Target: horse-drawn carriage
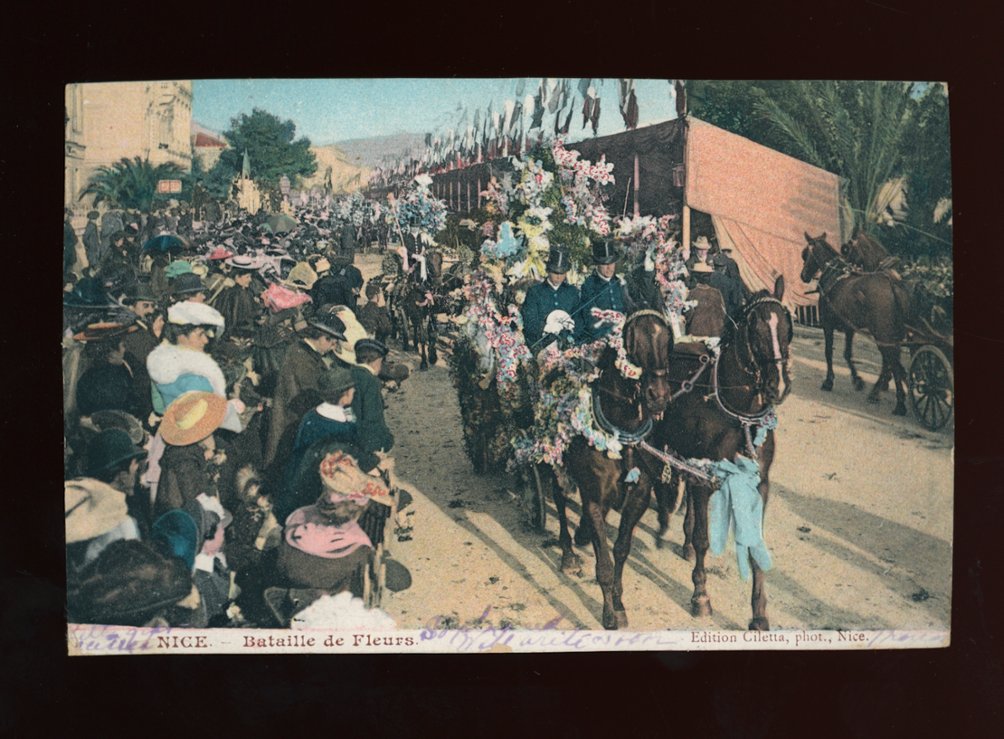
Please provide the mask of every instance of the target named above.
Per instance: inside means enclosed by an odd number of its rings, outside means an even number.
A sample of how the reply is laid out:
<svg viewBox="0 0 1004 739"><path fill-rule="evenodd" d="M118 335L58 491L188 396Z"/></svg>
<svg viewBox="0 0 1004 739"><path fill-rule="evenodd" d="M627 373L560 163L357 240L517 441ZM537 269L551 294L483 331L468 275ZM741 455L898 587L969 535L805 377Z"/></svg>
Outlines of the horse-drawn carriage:
<svg viewBox="0 0 1004 739"><path fill-rule="evenodd" d="M943 428L952 418L954 411L953 336L940 333L925 320L920 328L908 326L906 343L912 356L907 373L907 382L912 410L918 421L926 428L933 431Z"/></svg>
<svg viewBox="0 0 1004 739"><path fill-rule="evenodd" d="M882 356L882 371L868 399L877 403L880 391L887 387L890 379L895 382L897 395L895 414L906 415L905 396L909 394L910 404L918 421L929 430L940 430L951 420L954 408L953 342L947 312L922 280L903 280L895 268L895 262L879 243L862 233L857 235L837 252L827 241L825 233L816 239L805 233L807 246L803 253L802 280L807 283L818 277L816 290L820 296L820 319L824 332L827 375L822 390L831 390L833 385L832 354L834 329L845 333L845 355L855 387L862 390L863 384L854 366L851 347L855 331L867 332L874 339ZM908 371L902 367L900 357L902 345L908 348L911 358Z"/></svg>

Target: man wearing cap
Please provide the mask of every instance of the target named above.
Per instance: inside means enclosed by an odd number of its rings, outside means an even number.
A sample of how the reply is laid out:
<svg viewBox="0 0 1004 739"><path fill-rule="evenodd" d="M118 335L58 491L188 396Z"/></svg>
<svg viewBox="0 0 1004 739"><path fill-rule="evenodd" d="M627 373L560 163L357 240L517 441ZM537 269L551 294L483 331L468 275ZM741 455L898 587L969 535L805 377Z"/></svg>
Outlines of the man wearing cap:
<svg viewBox="0 0 1004 739"><path fill-rule="evenodd" d="M300 335L300 339L289 348L278 374L271 412L269 431L264 454L265 466L285 463L276 459L281 440L291 427L295 428L306 411L315 405L318 380L327 367L323 356L339 347L339 342L345 340L345 325L332 311L317 311Z"/></svg>
<svg viewBox="0 0 1004 739"><path fill-rule="evenodd" d="M607 336L612 330L613 326L607 322L596 326L597 322L591 312L594 308L607 311L616 311L626 316L631 310L631 304L624 285L623 278L616 274L617 262L619 256L613 242L609 240L597 240L592 243L592 254L595 270L583 283L576 318L576 338L579 343L588 343Z"/></svg>
<svg viewBox="0 0 1004 739"><path fill-rule="evenodd" d="M354 347L356 363L350 370L355 383L355 396L352 402L352 410L358 422L358 445L365 452L389 452L394 444L394 437L386 423L384 414L385 410L379 378L388 349L383 343L373 339L365 338L356 342Z"/></svg>
<svg viewBox="0 0 1004 739"><path fill-rule="evenodd" d="M546 266L547 277L527 291L521 310L524 337L527 344L534 353L551 343L560 335L567 335L574 330L574 321L572 317L580 299L578 289L566 283L566 275L570 267L569 253L561 249L551 249ZM547 339L543 339L545 333L549 335Z"/></svg>

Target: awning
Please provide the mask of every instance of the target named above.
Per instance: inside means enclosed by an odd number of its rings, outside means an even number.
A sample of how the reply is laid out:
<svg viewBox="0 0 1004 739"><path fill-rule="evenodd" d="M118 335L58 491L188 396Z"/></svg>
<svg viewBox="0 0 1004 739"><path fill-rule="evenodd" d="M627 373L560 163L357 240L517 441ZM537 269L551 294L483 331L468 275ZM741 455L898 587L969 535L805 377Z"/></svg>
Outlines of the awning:
<svg viewBox="0 0 1004 739"><path fill-rule="evenodd" d="M840 185L838 176L691 117L687 137L686 166L686 201L691 208L711 214L720 246L733 249L743 279L751 289L772 289L778 273L785 276L785 302L792 306L812 305L817 302L816 295L806 295L807 286L800 281L805 231L815 236L825 232L831 242L842 243L839 215Z"/></svg>

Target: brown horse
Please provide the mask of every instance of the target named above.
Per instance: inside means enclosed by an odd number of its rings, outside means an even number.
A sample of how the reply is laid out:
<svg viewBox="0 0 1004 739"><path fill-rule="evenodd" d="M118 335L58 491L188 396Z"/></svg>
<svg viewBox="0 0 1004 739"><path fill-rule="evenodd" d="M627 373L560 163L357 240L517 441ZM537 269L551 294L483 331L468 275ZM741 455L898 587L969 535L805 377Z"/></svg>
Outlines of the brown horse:
<svg viewBox="0 0 1004 739"><path fill-rule="evenodd" d="M671 393L667 379L673 334L660 314L649 309L633 313L625 323L623 335L625 350L630 361L643 370L640 379L628 379L615 365L616 353L610 347L603 353L599 365L601 372L592 387L595 422L606 432L616 434L624 446L621 460L610 459L605 452L596 450L581 436L575 438L565 454L565 470L580 492L583 513L577 540L582 532L592 542L596 558L596 576L603 594L602 625L607 629L624 628L628 623L622 597L622 573L630 550L635 527L650 503L653 484L660 474L661 463L635 447L650 431L654 420L662 418ZM582 561L573 551L567 523L565 494L560 485L552 485L559 521L562 571L581 573ZM610 508L620 510L621 518L612 560L605 523Z"/></svg>
<svg viewBox="0 0 1004 739"><path fill-rule="evenodd" d="M867 272L873 272L892 267L897 260L889 254L885 247L876 240L863 232L854 235L851 240L841 246L840 254L853 265Z"/></svg>
<svg viewBox="0 0 1004 739"><path fill-rule="evenodd" d="M783 277L778 277L773 294L761 291L751 296L742 309L736 322L727 325L717 361L705 351L700 374L693 371L697 363L678 362L675 352L670 381L679 388L662 422L656 425L652 435L652 446L669 449L689 458L733 461L738 453L757 460L760 474L759 492L766 508L769 492L769 472L775 452L774 433L769 429L760 447L755 446L754 429L771 408L781 404L791 390L788 368L790 343L793 335L793 324L790 314L781 302L784 290ZM708 515L709 500L714 491L708 482L690 478L687 482L687 512L684 523L684 555L696 559L691 579L695 585L690 607L695 616L711 616L712 608L706 588L705 557L709 544ZM764 573L751 558L753 578L751 630L768 630Z"/></svg>
<svg viewBox="0 0 1004 739"><path fill-rule="evenodd" d="M880 390L888 384L890 374L895 381L897 398L894 415L905 415L905 370L900 361L900 347L906 336L905 323L910 313L910 299L908 291L900 281L885 273L854 273L847 261L837 254L825 240L826 234L814 239L806 233L807 246L803 251L802 281L808 283L818 277L819 313L824 335L827 375L821 387L825 391L832 391L834 376L832 365L833 331L838 328L845 333L845 357L850 368L855 389L860 390L865 385L858 375L851 356L851 345L855 331L869 332L882 354L882 369L878 380L868 396L868 402L878 403Z"/></svg>

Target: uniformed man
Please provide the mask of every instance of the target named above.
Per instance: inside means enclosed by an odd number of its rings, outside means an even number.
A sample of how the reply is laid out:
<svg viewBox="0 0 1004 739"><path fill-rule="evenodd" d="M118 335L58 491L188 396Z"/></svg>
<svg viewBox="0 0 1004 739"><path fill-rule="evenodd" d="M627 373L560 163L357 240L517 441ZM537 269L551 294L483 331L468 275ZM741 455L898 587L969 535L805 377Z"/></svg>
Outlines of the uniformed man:
<svg viewBox="0 0 1004 739"><path fill-rule="evenodd" d="M598 325L591 312L593 308L616 311L626 315L631 312L631 302L624 285L624 279L616 273L619 255L613 242L609 240L593 241L592 253L595 270L583 283L576 318L576 336L578 343L588 343L604 337L614 328L608 323Z"/></svg>
<svg viewBox="0 0 1004 739"><path fill-rule="evenodd" d="M570 263L568 251L560 249L551 249L546 265L547 277L527 291L521 310L524 338L531 351L535 353L549 344L561 335L571 336L575 327L573 313L579 301L579 290L565 282ZM549 338L543 338L546 332Z"/></svg>

